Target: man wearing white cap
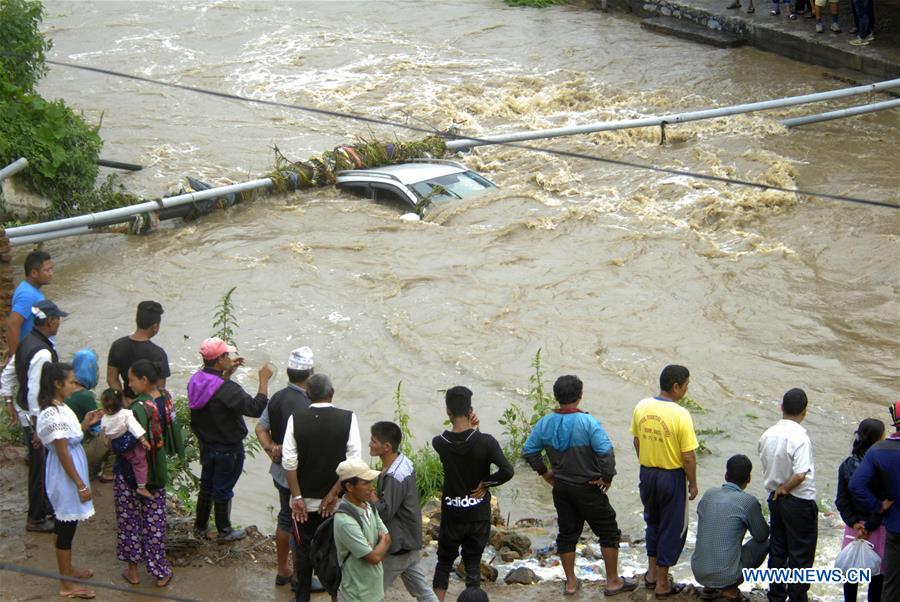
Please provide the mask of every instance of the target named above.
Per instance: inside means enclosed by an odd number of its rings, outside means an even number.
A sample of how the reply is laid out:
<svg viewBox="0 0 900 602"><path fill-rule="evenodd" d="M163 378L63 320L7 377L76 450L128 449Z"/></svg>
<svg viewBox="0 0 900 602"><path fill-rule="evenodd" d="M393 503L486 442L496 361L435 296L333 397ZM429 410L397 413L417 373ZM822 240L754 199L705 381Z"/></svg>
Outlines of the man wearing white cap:
<svg viewBox="0 0 900 602"><path fill-rule="evenodd" d="M342 566L339 600L350 602L376 602L384 598L382 561L388 553L391 541L389 533L378 512L368 501L373 494L372 481L378 478L380 472L371 469L363 460L351 459L340 463L336 469L345 501L340 504L339 511L335 513L333 529L337 557Z"/></svg>
<svg viewBox="0 0 900 602"><path fill-rule="evenodd" d="M267 406L254 429L262 447L272 461L269 472L279 496L280 508L277 517L276 542L277 562L276 586L282 586L291 581L292 569L289 559L289 547L292 528L291 523L290 492L285 471L281 463L281 450L288 418L298 411L308 408L310 404L306 391L307 380L314 374L314 355L309 347L305 346L291 351L287 368L288 386L273 394ZM313 591L322 591L320 585L313 583Z"/></svg>
<svg viewBox="0 0 900 602"><path fill-rule="evenodd" d="M203 369L192 374L187 386L191 427L200 443L201 478L196 511L195 535L206 538L209 515L214 504L214 516L220 544L242 539L246 532L232 528L230 518L233 491L242 471L244 460L243 440L249 432L242 416L259 417L268 403L268 382L274 372L267 363L259 369L259 386L256 396L252 396L230 377L243 362L243 358L231 358L230 354L237 349L219 338L209 338L202 342L199 350L203 360Z"/></svg>

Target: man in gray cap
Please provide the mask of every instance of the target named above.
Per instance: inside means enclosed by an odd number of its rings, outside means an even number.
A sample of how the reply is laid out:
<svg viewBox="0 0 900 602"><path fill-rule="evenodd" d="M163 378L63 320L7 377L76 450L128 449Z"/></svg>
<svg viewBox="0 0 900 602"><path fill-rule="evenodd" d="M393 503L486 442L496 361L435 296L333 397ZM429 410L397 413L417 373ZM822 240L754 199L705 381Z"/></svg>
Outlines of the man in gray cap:
<svg viewBox="0 0 900 602"><path fill-rule="evenodd" d="M25 530L39 532L52 532L54 528L52 519L53 509L46 495L44 484L45 451L35 433L35 425L39 412L38 397L42 369L46 363L59 361L53 339L59 329L61 318L67 316L53 301L45 299L36 302L31 309L35 327L20 341L13 358L4 370L1 378L3 385L0 391L7 405L12 405L12 389L18 385L15 409L25 434L29 457L28 502L28 515Z"/></svg>
<svg viewBox="0 0 900 602"><path fill-rule="evenodd" d="M281 450L288 418L298 411L308 408L310 404L306 391L307 380L314 374L314 354L309 347L304 346L290 352L287 370L288 386L275 393L257 423L255 431L262 447L271 460L270 473L279 496L280 508L277 517L276 540L277 563L276 586L282 586L291 581L292 567L289 556L290 542L292 530L290 500L290 491L285 471L281 464ZM323 591L320 584L314 578L311 591Z"/></svg>

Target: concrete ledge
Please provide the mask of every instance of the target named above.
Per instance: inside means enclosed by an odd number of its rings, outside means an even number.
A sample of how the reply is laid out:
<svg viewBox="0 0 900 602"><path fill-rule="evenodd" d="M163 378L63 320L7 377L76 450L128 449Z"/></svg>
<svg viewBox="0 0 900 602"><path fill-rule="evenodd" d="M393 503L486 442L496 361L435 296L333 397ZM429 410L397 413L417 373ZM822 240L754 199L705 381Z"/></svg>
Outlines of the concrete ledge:
<svg viewBox="0 0 900 602"><path fill-rule="evenodd" d="M800 61L835 69L848 69L879 79L900 78L900 0L881 0L877 8L875 37L876 41L867 46L858 47L848 44L854 36L847 32L853 23L849 7L841 3L840 24L844 31L838 34L827 31L828 20L826 15L826 33L815 34L813 19L788 20L786 12L779 17L769 16L770 2L756 1L756 13L750 14L744 12L750 0L742 0L743 8L739 10L726 10L730 0L608 0L609 9L631 12L639 16L654 19L653 24L642 27L706 43L712 42L705 36L692 36L690 28L678 29L659 24L656 18L663 17L694 24L702 30L719 31L735 36L758 49L779 54Z"/></svg>
<svg viewBox="0 0 900 602"><path fill-rule="evenodd" d="M724 31L712 29L698 25L691 21L669 17L653 17L641 21L641 28L648 30L714 46L720 48L731 48L746 44L746 40L742 36Z"/></svg>

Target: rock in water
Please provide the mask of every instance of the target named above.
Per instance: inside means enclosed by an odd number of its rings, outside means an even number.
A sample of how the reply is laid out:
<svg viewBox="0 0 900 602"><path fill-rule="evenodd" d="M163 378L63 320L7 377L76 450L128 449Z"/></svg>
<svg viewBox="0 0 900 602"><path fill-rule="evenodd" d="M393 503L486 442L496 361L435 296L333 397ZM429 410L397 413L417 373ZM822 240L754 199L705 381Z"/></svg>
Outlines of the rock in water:
<svg viewBox="0 0 900 602"><path fill-rule="evenodd" d="M514 569L507 574L504 580L506 584L517 584L528 585L540 581L540 579L530 568L524 567L520 567L515 569Z"/></svg>

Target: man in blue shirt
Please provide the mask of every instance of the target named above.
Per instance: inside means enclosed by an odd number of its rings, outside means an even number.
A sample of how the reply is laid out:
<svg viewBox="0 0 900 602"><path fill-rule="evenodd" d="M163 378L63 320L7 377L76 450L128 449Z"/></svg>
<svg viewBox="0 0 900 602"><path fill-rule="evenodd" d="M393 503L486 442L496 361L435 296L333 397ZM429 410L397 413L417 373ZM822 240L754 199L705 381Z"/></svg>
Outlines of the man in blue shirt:
<svg viewBox="0 0 900 602"><path fill-rule="evenodd" d="M870 512L883 512L887 537L882 568L884 577L883 592L883 599L889 601L900 600L900 508L896 503L900 496L900 401L895 401L889 408L895 431L889 438L869 448L859 466L853 474L849 486L853 498L861 508ZM875 484L879 484L882 491L887 491L887 499L881 500L872 492L879 489Z"/></svg>
<svg viewBox="0 0 900 602"><path fill-rule="evenodd" d="M557 547L566 577L565 595L574 595L581 585L575 574L575 548L586 520L599 540L608 582L603 595L610 596L636 589L636 582L621 578L618 571L618 553L620 534L615 513L606 494L616 473L613 446L598 420L578 408L583 389L582 381L575 375L566 375L558 378L552 389L560 407L538 421L523 448L523 458L553 489L553 499L558 515ZM547 468L543 456L545 451L552 469Z"/></svg>
<svg viewBox="0 0 900 602"><path fill-rule="evenodd" d="M52 282L54 265L49 254L42 251L34 251L27 256L24 264L25 278L17 287L14 293L11 310L7 323L6 337L7 349L4 359L4 364L14 355L19 343L33 329L34 319L31 309L34 304L45 298L39 288Z"/></svg>

